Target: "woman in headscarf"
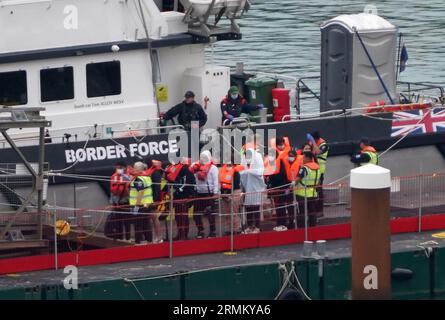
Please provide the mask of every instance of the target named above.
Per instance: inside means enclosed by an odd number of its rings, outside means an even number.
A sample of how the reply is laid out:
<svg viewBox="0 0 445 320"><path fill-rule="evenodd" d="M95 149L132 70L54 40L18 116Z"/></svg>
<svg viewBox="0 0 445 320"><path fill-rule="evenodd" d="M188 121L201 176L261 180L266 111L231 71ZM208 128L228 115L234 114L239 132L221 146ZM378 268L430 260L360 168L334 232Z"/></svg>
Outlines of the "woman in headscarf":
<svg viewBox="0 0 445 320"><path fill-rule="evenodd" d="M263 194L266 190L266 186L264 180L264 164L262 155L252 148L249 148L243 156L241 160L241 164L245 169L240 174L241 183L245 193L244 204L247 217L247 227L243 233L256 233L260 232L260 210L263 200Z"/></svg>

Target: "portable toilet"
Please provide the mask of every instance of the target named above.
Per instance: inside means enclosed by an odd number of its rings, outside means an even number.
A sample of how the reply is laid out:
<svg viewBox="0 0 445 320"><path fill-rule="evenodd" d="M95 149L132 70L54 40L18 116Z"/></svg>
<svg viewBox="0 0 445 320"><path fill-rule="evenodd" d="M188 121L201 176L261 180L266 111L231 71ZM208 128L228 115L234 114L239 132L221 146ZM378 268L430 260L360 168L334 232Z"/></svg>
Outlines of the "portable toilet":
<svg viewBox="0 0 445 320"><path fill-rule="evenodd" d="M321 72L320 95L320 112L342 109L361 108L367 107L371 103L382 100L391 101L383 85L385 85L392 99L396 97L396 75L397 27L381 17L373 14L362 13L350 15L341 15L321 24ZM384 84L380 80L375 69L377 69Z"/></svg>

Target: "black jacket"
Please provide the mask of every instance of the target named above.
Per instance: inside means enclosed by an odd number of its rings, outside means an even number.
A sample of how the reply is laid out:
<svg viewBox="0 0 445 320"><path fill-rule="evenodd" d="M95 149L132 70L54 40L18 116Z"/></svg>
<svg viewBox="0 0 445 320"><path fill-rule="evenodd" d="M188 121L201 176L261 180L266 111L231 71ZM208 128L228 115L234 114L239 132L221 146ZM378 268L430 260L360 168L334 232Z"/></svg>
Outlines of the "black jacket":
<svg viewBox="0 0 445 320"><path fill-rule="evenodd" d="M279 188L281 187L286 188L290 187L287 185L291 182L288 181L285 166L282 159L280 159L280 170L277 174L271 175L269 176L269 180L268 187L271 188Z"/></svg>
<svg viewBox="0 0 445 320"><path fill-rule="evenodd" d="M178 123L184 126L185 130L191 130L191 121L199 121L199 126L201 127L205 125L207 121L207 115L201 105L195 102L192 104L186 104L184 101L169 109L164 116L164 120L170 120L177 116L178 116Z"/></svg>
<svg viewBox="0 0 445 320"><path fill-rule="evenodd" d="M151 176L152 181L152 185L153 197L154 202L158 202L161 201L161 186L162 176L163 174L162 170L157 170L153 172Z"/></svg>
<svg viewBox="0 0 445 320"><path fill-rule="evenodd" d="M196 182L195 175L190 171L189 166L183 166L181 170L178 174L174 183L174 193L173 195L174 199L183 199L187 198L192 199L195 195L195 186Z"/></svg>
<svg viewBox="0 0 445 320"><path fill-rule="evenodd" d="M247 102L244 98L240 96L235 100L234 100L228 96L226 96L222 101L220 106L221 108L222 115L222 119L223 123L226 118L224 115L224 111L236 118L240 116L242 112L243 113L249 113L257 109L257 107L251 105L247 103Z"/></svg>

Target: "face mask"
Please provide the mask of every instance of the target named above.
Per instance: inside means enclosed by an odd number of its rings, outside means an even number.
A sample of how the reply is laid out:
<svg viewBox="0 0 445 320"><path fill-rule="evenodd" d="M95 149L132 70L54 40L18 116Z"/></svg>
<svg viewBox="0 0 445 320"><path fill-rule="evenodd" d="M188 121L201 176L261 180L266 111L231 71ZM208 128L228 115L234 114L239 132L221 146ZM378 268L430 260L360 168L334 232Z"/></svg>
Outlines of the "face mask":
<svg viewBox="0 0 445 320"><path fill-rule="evenodd" d="M295 158L294 157L289 157L288 159L290 163L291 161L291 163L295 161Z"/></svg>
<svg viewBox="0 0 445 320"><path fill-rule="evenodd" d="M120 175L124 174L124 169L116 169L116 173Z"/></svg>
<svg viewBox="0 0 445 320"><path fill-rule="evenodd" d="M312 156L312 152L308 151L306 151L303 153L305 157L311 158Z"/></svg>
<svg viewBox="0 0 445 320"><path fill-rule="evenodd" d="M238 94L231 94L231 98L234 100L236 100L238 98Z"/></svg>

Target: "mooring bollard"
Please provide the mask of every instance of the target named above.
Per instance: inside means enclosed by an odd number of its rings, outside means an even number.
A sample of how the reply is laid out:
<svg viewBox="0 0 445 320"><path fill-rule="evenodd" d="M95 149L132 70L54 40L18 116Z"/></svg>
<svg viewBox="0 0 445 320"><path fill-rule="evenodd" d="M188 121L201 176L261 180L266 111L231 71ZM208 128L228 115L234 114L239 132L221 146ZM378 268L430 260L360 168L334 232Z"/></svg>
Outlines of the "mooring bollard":
<svg viewBox="0 0 445 320"><path fill-rule="evenodd" d="M351 170L350 182L352 203L352 211L351 215L352 225L352 299L391 299L391 280L390 229L390 195L391 179L390 170L371 164Z"/></svg>

